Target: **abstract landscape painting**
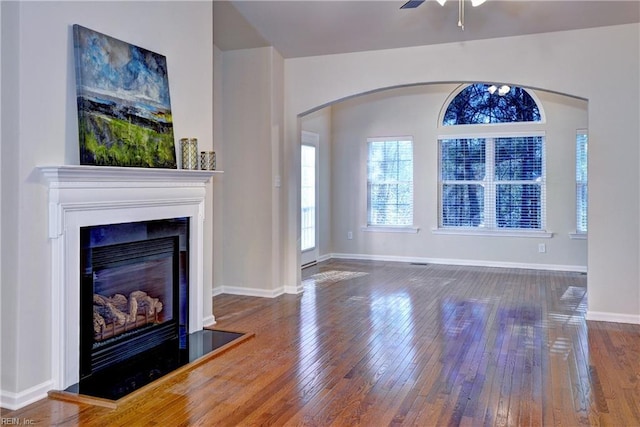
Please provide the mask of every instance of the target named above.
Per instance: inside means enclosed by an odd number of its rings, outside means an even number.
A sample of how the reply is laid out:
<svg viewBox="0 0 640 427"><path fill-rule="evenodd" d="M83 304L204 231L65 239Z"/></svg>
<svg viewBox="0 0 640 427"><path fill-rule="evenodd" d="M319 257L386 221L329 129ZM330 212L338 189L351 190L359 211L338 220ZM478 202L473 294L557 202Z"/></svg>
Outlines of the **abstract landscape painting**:
<svg viewBox="0 0 640 427"><path fill-rule="evenodd" d="M166 60L163 56L78 25L73 25L80 151L80 164L88 165L169 168L176 168L176 159Z"/></svg>

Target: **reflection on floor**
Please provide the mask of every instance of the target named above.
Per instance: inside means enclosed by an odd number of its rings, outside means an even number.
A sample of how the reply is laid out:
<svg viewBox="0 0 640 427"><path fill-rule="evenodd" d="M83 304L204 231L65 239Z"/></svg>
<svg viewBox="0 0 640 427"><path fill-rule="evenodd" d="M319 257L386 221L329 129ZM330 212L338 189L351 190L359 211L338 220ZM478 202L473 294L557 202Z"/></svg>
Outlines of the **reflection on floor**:
<svg viewBox="0 0 640 427"><path fill-rule="evenodd" d="M368 273L363 272L349 271L330 270L328 271L319 272L308 277L304 279L304 284L309 283L313 283L314 285L329 284L360 277L367 275Z"/></svg>

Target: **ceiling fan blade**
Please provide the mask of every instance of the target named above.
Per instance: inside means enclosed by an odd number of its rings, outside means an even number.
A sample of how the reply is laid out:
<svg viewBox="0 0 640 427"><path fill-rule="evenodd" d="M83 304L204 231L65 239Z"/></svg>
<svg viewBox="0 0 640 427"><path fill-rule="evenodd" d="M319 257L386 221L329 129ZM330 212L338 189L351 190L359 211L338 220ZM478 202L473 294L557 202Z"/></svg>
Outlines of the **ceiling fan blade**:
<svg viewBox="0 0 640 427"><path fill-rule="evenodd" d="M417 7L423 3L424 3L425 0L410 0L400 7L402 8L400 9L412 9Z"/></svg>

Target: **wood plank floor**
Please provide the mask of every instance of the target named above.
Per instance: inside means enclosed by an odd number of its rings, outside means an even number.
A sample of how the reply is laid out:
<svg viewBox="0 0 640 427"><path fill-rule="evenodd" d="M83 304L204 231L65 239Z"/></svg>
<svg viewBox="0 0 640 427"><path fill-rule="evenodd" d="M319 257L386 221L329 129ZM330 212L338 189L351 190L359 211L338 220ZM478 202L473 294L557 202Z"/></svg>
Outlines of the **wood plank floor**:
<svg viewBox="0 0 640 427"><path fill-rule="evenodd" d="M640 426L640 326L585 321L587 276L577 273L356 261L331 261L303 270L304 295L284 295L275 299L221 295L214 298L214 312L220 329L256 332L256 337L217 358L176 377L115 410L45 399L16 412L2 410L2 417L28 418L39 425L82 426L242 426L246 425L307 426L400 426L591 425Z"/></svg>

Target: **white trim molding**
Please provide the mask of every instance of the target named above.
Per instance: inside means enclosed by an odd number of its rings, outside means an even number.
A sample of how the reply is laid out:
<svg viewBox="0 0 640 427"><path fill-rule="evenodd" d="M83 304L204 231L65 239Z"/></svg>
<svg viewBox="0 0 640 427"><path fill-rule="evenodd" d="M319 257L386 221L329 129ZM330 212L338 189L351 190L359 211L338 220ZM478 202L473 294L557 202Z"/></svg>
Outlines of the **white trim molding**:
<svg viewBox="0 0 640 427"><path fill-rule="evenodd" d="M271 290L254 288L233 286L223 286L222 288L218 288L218 294L225 294L245 296L259 297L268 298L274 298L284 294L285 293L283 288L275 289Z"/></svg>
<svg viewBox="0 0 640 427"><path fill-rule="evenodd" d="M585 316L585 320L592 321L611 322L615 323L640 324L640 314L636 315L605 312L601 312L593 311L588 310Z"/></svg>
<svg viewBox="0 0 640 427"><path fill-rule="evenodd" d="M588 238L587 233L582 233L576 232L574 233L569 233L569 235L570 239L577 240L587 240Z"/></svg>
<svg viewBox="0 0 640 427"><path fill-rule="evenodd" d="M215 318L212 312L211 314L204 317L202 321L203 327L208 327L212 326L216 324Z"/></svg>
<svg viewBox="0 0 640 427"><path fill-rule="evenodd" d="M128 182L135 182L138 187L156 186L160 184L164 187L199 187L207 183L214 174L221 174L223 171L209 171L153 168L119 167L78 165L64 165L60 166L41 166L37 168L49 184L50 188L62 188L121 187L124 179Z"/></svg>
<svg viewBox="0 0 640 427"><path fill-rule="evenodd" d="M292 287L282 286L272 290L237 286L217 286L212 289L212 295L217 296L223 294L257 297L268 298L275 298L284 294L301 294L303 291L303 287L301 283L298 287ZM325 257L324 260L330 259L329 257Z"/></svg>
<svg viewBox="0 0 640 427"><path fill-rule="evenodd" d="M414 234L418 233L420 229L416 227L410 226L363 226L360 231L367 232L376 232L399 233L403 233Z"/></svg>
<svg viewBox="0 0 640 427"><path fill-rule="evenodd" d="M432 228L432 234L441 235L457 235L474 236L497 237L509 237L532 238L553 238L553 232L549 232L542 230L506 230L501 229L497 230L493 229L489 230L480 228Z"/></svg>
<svg viewBox="0 0 640 427"><path fill-rule="evenodd" d="M400 262L405 263L434 264L485 267L510 268L555 271L578 272L583 273L587 273L587 267L578 265L565 265L509 262L482 260L452 259L419 257L413 257L386 255L356 254L334 253L331 258L340 259L346 259L376 261Z"/></svg>
<svg viewBox="0 0 640 427"><path fill-rule="evenodd" d="M320 256L319 256L317 260L318 263L326 261L331 259L332 258L332 254L324 254Z"/></svg>
<svg viewBox="0 0 640 427"><path fill-rule="evenodd" d="M52 389L52 381L47 381L37 385L18 393L9 392L4 390L0 390L0 407L10 410L17 410L30 404L47 397L47 392Z"/></svg>

